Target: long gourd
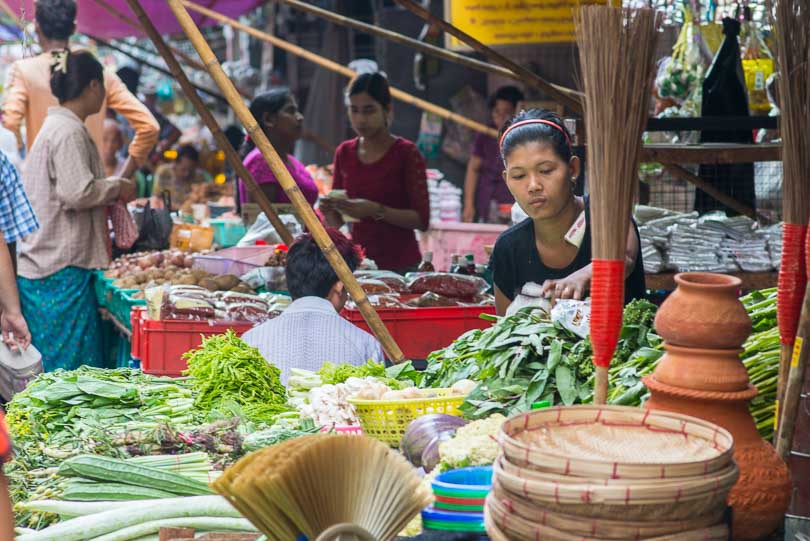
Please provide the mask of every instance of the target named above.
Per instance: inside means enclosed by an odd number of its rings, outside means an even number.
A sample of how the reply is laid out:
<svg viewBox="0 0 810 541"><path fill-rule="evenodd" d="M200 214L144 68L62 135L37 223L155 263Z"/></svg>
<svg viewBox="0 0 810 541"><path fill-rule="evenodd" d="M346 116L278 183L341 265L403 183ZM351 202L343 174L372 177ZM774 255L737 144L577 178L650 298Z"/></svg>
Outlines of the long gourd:
<svg viewBox="0 0 810 541"><path fill-rule="evenodd" d="M173 519L149 521L93 538L89 541L130 541L149 534L157 532L163 527L186 527L198 530L223 531L257 532L256 528L246 519L211 517L189 517Z"/></svg>
<svg viewBox="0 0 810 541"><path fill-rule="evenodd" d="M37 532L18 536L16 541L83 541L97 537L145 522L188 517L215 517L240 518L241 516L223 497L216 495L155 500L150 502L129 502L125 507L81 517L58 523Z"/></svg>
<svg viewBox="0 0 810 541"><path fill-rule="evenodd" d="M67 481L61 495L63 500L84 502L93 501L151 500L177 497L177 495L171 492L149 487L138 486L121 483L93 482L83 482Z"/></svg>
<svg viewBox="0 0 810 541"><path fill-rule="evenodd" d="M190 479L182 475L156 468L129 463L125 461L107 457L92 455L79 455L66 461L60 466L59 474L65 476L79 476L100 481L116 482L166 491L174 494L191 496L213 494L212 490L204 483Z"/></svg>

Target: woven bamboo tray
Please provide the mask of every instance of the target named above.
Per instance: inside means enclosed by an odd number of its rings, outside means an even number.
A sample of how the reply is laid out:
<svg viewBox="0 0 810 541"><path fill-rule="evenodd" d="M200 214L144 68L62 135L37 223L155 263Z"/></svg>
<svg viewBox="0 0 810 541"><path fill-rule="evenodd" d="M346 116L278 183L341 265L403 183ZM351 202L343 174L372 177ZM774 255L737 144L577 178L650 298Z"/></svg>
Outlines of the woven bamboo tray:
<svg viewBox="0 0 810 541"><path fill-rule="evenodd" d="M627 520L624 514L616 514L607 519L603 519L572 515L552 511L547 508L525 500L501 487L499 481L494 481L492 495L511 512L530 522L548 526L578 536L591 536L617 540L640 539L683 532L698 528L706 528L722 522L725 506L712 510L709 514L697 515L686 520L674 520L649 519L641 521Z"/></svg>
<svg viewBox="0 0 810 541"><path fill-rule="evenodd" d="M520 478L535 481L571 485L580 485L585 484L598 485L602 487L619 487L623 490L628 486L635 487L646 485L654 485L659 488L672 488L674 493L686 486L690 486L695 482L704 481L707 477L719 478L727 474L729 469L734 469L734 463L729 464L726 468L707 475L688 477L657 479L609 478L591 478L572 475L563 475L551 472L546 472L526 467L517 466L509 462L504 455L500 453L496 462L504 472Z"/></svg>
<svg viewBox="0 0 810 541"><path fill-rule="evenodd" d="M557 474L598 479L664 479L701 476L726 469L732 461L733 439L729 432L718 426L703 420L675 413L620 406L579 405L536 410L513 417L504 423L499 434L499 443L508 461L515 465Z"/></svg>
<svg viewBox="0 0 810 541"><path fill-rule="evenodd" d="M739 471L735 463L731 463L726 469L703 476L682 478L680 483L672 480L642 479L631 480L591 479L579 477L570 477L574 482L561 483L558 479L565 477L552 474L547 478L542 477L542 473L516 467L500 456L493 466L493 477L497 477L507 488L526 497L534 496L560 503L580 502L630 504L660 504L685 501L709 494L724 497L739 478Z"/></svg>
<svg viewBox="0 0 810 541"><path fill-rule="evenodd" d="M589 536L582 536L538 523L530 522L515 514L490 494L487 500L485 508L485 523L488 532L492 536L490 529L494 527L495 535L498 539L508 539L512 541L535 541L539 539L546 541L570 541L574 539L581 541L614 541L608 538ZM709 527L698 528L678 533L637 539L647 539L651 541L725 541L728 537L728 528L724 525L717 525Z"/></svg>

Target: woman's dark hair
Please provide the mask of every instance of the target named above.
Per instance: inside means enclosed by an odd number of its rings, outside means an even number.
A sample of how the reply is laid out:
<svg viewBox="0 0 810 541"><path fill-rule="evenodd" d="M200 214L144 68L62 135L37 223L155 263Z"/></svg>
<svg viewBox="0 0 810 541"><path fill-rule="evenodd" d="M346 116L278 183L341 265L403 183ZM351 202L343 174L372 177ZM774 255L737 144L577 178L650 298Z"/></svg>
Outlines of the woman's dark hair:
<svg viewBox="0 0 810 541"><path fill-rule="evenodd" d="M525 97L521 90L514 86L502 86L493 94L490 97L488 101L488 106L490 110L494 109L497 101L502 100L511 103L513 107L517 107L518 103L524 100Z"/></svg>
<svg viewBox="0 0 810 541"><path fill-rule="evenodd" d="M190 160L198 164L200 158L199 153L194 146L190 145L184 145L179 147L176 159L176 162L178 162L185 158Z"/></svg>
<svg viewBox="0 0 810 541"><path fill-rule="evenodd" d="M35 3L35 19L44 37L54 40L67 40L75 31L75 22L77 9L75 0L37 0Z"/></svg>
<svg viewBox="0 0 810 541"><path fill-rule="evenodd" d="M347 88L346 93L347 97L354 96L363 93L367 94L385 109L389 108L392 101L390 89L387 77L383 73L379 72L367 73L358 74L352 81Z"/></svg>
<svg viewBox="0 0 810 541"><path fill-rule="evenodd" d="M308 296L326 298L330 290L339 280L337 275L331 266L318 245L310 234L304 234L298 238L288 251L287 260L287 266L285 272L288 289L293 299L297 299ZM327 232L338 251L353 272L362 261L362 256L357 246L338 231L328 227Z"/></svg>
<svg viewBox="0 0 810 541"><path fill-rule="evenodd" d="M291 91L286 87L278 87L270 90L255 97L251 103L249 108L251 113L261 126L265 115L269 114L271 115L276 114L281 111L292 96ZM250 137L247 137L242 145L240 153L243 160L255 147L255 144Z"/></svg>
<svg viewBox="0 0 810 541"><path fill-rule="evenodd" d="M505 161L515 147L534 141L544 142L548 143L561 160L567 163L573 155L573 151L569 141L571 140L570 135L564 124L557 114L544 109L523 110L505 123L500 132L501 144L501 155ZM536 123L526 124L509 131L510 126L527 120L542 120L552 124L542 123Z"/></svg>
<svg viewBox="0 0 810 541"><path fill-rule="evenodd" d="M79 97L92 81L96 80L103 84L104 78L103 67L93 54L87 51L71 52L67 50L53 52L53 62L51 66L51 73L50 86L53 94L61 104ZM62 62L58 59L62 57Z"/></svg>

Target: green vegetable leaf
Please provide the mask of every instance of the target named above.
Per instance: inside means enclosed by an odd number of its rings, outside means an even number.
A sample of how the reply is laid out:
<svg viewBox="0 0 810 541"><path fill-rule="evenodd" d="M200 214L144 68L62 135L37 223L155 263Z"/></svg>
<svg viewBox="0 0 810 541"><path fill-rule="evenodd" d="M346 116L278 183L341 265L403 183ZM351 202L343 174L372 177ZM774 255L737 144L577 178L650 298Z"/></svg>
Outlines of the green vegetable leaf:
<svg viewBox="0 0 810 541"><path fill-rule="evenodd" d="M574 376L570 368L563 364L559 364L556 368L555 375L556 383L560 397L564 405L572 405L576 400L578 393Z"/></svg>

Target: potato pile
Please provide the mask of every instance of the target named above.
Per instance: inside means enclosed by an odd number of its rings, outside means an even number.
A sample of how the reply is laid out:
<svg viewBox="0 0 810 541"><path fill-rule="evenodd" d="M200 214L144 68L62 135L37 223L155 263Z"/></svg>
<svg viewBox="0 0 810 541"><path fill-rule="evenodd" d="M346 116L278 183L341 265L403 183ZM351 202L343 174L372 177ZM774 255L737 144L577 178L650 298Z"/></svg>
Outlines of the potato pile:
<svg viewBox="0 0 810 541"><path fill-rule="evenodd" d="M198 286L210 291L231 291L237 293L254 294L255 290L234 275L226 275L216 276L204 270L191 268L193 261L192 256L180 251L167 250L162 252L131 254L116 259L105 273L105 277L114 279L113 286L122 289L136 289L141 291L132 297L143 298L143 291L147 288L165 284L172 285Z"/></svg>

